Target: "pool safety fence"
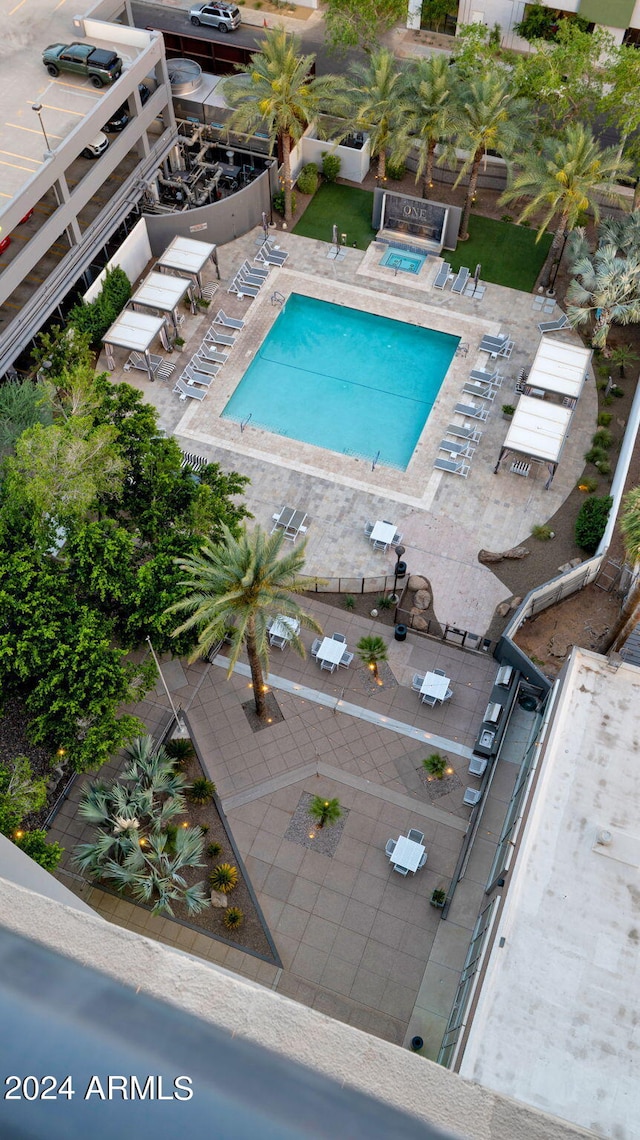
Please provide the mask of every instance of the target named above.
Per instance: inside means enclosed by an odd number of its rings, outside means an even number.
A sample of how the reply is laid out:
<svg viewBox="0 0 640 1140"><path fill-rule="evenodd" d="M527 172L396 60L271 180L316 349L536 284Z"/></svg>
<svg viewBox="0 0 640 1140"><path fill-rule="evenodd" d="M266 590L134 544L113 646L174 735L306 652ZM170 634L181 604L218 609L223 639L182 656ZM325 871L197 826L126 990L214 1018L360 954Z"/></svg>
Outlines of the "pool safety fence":
<svg viewBox="0 0 640 1140"><path fill-rule="evenodd" d="M341 577L317 579L309 578L309 592L319 593L364 594L375 594L379 596L390 594L393 590L395 578L393 574L367 577Z"/></svg>
<svg viewBox="0 0 640 1140"><path fill-rule="evenodd" d="M396 608L395 615L395 624L401 624L419 636L453 644L470 651L492 655L497 643L490 638L455 626L446 624L442 625L434 619L427 618L421 614L415 614L401 605Z"/></svg>

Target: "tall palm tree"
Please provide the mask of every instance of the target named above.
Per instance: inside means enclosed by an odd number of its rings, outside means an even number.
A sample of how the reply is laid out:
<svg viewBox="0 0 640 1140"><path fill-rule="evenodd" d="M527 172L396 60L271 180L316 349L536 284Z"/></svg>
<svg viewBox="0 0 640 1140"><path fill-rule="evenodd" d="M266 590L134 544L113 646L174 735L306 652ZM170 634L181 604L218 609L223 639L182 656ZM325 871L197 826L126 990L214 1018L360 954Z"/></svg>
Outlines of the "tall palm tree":
<svg viewBox="0 0 640 1140"><path fill-rule="evenodd" d="M382 684L379 674L378 666L387 660L388 656L388 652L387 647L382 637L375 635L361 637L356 646L356 651L361 661L370 669L377 684Z"/></svg>
<svg viewBox="0 0 640 1140"><path fill-rule="evenodd" d="M383 48L373 53L366 64L353 64L349 72L350 79L349 92L354 125L369 134L371 155L378 158L377 175L379 182L385 181L387 151L394 149L399 122L399 110L403 78L395 57L388 49Z"/></svg>
<svg viewBox="0 0 640 1140"><path fill-rule="evenodd" d="M620 158L615 147L601 149L591 132L580 123L570 123L559 137L545 139L539 151L533 150L524 154L520 162L520 169L499 201L507 203L524 196L531 199L522 211L519 220L523 221L538 211L543 213L536 240L540 239L557 214L558 222L547 260L543 281L548 282L551 270L566 233L577 226L581 214L590 209L598 221L599 207L596 194L611 202L622 204L622 200L611 184L617 177L624 176L629 171L629 161Z"/></svg>
<svg viewBox="0 0 640 1140"><path fill-rule="evenodd" d="M181 583L185 596L169 609L167 613L188 612L191 616L174 632L174 636L193 628L199 630L199 640L191 658L205 654L218 639L222 630L229 627L233 629L228 674L232 674L242 648L246 644L257 714L263 720L267 715L264 677L269 671L268 620L280 614L296 619L306 628L321 632L321 628L315 619L304 611L292 596L309 588L310 580L302 577L306 540L282 555L284 532L267 535L259 526L249 532L244 527L236 538L227 527L223 527L223 541L215 546L209 539L201 546L201 553L176 561L187 577ZM291 644L304 658L305 648L299 634L292 633Z"/></svg>
<svg viewBox="0 0 640 1140"><path fill-rule="evenodd" d="M524 133L527 125L528 101L515 95L513 86L506 74L496 71L487 75L473 77L462 87L450 120L450 135L455 142L456 147L467 154L454 185L457 186L468 173L469 179L466 199L461 222L459 240L468 239L468 227L471 208L475 196L481 163L488 150L496 151L506 157L510 157L518 145L522 146Z"/></svg>
<svg viewBox="0 0 640 1140"><path fill-rule="evenodd" d="M591 254L583 231L577 231L572 246L573 261L572 270L574 276L567 291L567 316L574 327L594 321L591 341L594 348L605 349L612 324L624 325L640 321L640 251L630 253L625 257L619 256L614 245L601 245Z"/></svg>
<svg viewBox="0 0 640 1140"><path fill-rule="evenodd" d="M267 130L272 150L276 143L283 166L285 221L290 223L292 215L291 149L300 139L306 128L322 111L339 113L344 107L342 81L332 75L313 77L309 74L316 56L300 54L301 40L280 26L265 32L260 51L252 55L249 63L239 68L239 72L225 81L223 88L225 99L233 111L228 122L229 131L250 135L260 128Z"/></svg>
<svg viewBox="0 0 640 1140"><path fill-rule="evenodd" d="M445 55L436 55L416 60L405 73L402 98L399 110L400 125L397 141L393 153L394 159L404 160L411 151L417 152L418 161L416 173L416 183L423 178L423 197L428 198L433 184L433 174L436 146L448 138L450 118L454 92L454 70Z"/></svg>

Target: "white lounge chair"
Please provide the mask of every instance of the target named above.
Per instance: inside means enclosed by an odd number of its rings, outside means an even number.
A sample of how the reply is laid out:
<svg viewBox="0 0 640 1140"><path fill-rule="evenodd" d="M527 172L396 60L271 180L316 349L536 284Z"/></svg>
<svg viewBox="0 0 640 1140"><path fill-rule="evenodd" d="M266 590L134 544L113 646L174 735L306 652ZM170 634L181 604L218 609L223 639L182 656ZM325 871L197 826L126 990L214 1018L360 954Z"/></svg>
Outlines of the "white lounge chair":
<svg viewBox="0 0 640 1140"><path fill-rule="evenodd" d="M481 440L482 432L474 428L465 426L461 426L453 424L449 424L446 430L446 435L452 435L458 438L464 439L470 442L477 443Z"/></svg>
<svg viewBox="0 0 640 1140"><path fill-rule="evenodd" d="M282 267L288 258L288 253L271 250L264 246L256 253L256 260L270 266L278 267Z"/></svg>
<svg viewBox="0 0 640 1140"><path fill-rule="evenodd" d="M457 403L454 409L455 412L464 416L484 422L488 419L489 409L471 404Z"/></svg>
<svg viewBox="0 0 640 1140"><path fill-rule="evenodd" d="M206 373L199 372L193 364L187 365L180 378L184 382L190 384L196 384L208 389L214 378Z"/></svg>
<svg viewBox="0 0 640 1140"><path fill-rule="evenodd" d="M208 331L205 337L205 341L231 348L235 343L235 337L218 331L212 326Z"/></svg>
<svg viewBox="0 0 640 1140"><path fill-rule="evenodd" d="M237 278L240 282L248 284L259 289L265 284L266 278L254 275L251 271L241 268L237 275Z"/></svg>
<svg viewBox="0 0 640 1140"><path fill-rule="evenodd" d="M491 371L480 369L473 369L470 373L470 380L482 383L488 385L493 385L498 375L495 369Z"/></svg>
<svg viewBox="0 0 640 1140"><path fill-rule="evenodd" d="M199 355L211 361L222 365L227 362L229 354L221 352L210 345L205 339L198 350L198 355Z"/></svg>
<svg viewBox="0 0 640 1140"><path fill-rule="evenodd" d="M475 395L482 399L492 402L495 398L495 392L492 388L484 387L478 382L469 381L463 385L463 393L469 395Z"/></svg>
<svg viewBox="0 0 640 1140"><path fill-rule="evenodd" d="M205 389L192 384L185 383L183 380L179 379L173 389L174 393L179 394L182 401L188 398L192 398L202 402L207 393Z"/></svg>
<svg viewBox="0 0 640 1140"><path fill-rule="evenodd" d="M444 262L440 268L433 282L433 288L443 290L445 287L449 278L450 270L450 264L445 262Z"/></svg>
<svg viewBox="0 0 640 1140"><path fill-rule="evenodd" d="M559 331L570 325L570 323L566 315L563 315L562 317L553 321L539 323L538 326L539 331L543 334L549 332Z"/></svg>
<svg viewBox="0 0 640 1140"><path fill-rule="evenodd" d="M245 321L227 316L221 308L215 316L213 324L218 324L237 330L243 330Z"/></svg>
<svg viewBox="0 0 640 1140"><path fill-rule="evenodd" d="M238 276L232 282L226 292L236 294L241 301L244 297L255 298L258 294L259 290L259 286L254 286L242 281Z"/></svg>
<svg viewBox="0 0 640 1140"><path fill-rule="evenodd" d="M458 271L457 275L452 285L451 289L452 293L458 294L462 294L470 275L469 269L465 267L461 267Z"/></svg>
<svg viewBox="0 0 640 1140"><path fill-rule="evenodd" d="M270 267L266 266L252 266L248 260L245 260L242 265L239 272L248 276L258 278L262 281L264 281L268 278L270 271Z"/></svg>
<svg viewBox="0 0 640 1140"><path fill-rule="evenodd" d="M459 475L464 478L468 476L470 469L469 464L465 464L460 461L451 461L439 458L434 461L434 468L449 473Z"/></svg>

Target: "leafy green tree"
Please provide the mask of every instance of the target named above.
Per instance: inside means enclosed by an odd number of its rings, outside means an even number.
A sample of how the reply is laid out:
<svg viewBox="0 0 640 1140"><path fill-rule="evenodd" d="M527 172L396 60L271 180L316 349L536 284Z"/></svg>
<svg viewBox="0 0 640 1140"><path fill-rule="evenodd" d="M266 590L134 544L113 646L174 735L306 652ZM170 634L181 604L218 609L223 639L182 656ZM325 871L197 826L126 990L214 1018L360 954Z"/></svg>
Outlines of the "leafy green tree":
<svg viewBox="0 0 640 1140"><path fill-rule="evenodd" d="M335 76L311 77L310 70L315 56L300 54L300 39L286 32L282 25L266 32L261 42L261 51L251 56L249 63L224 82L224 96L232 111L228 124L229 131L249 135L260 129L266 130L272 147L277 144L283 167L285 210L285 222L290 223L292 216L291 148L299 141L308 125L315 120L320 112L339 109L342 84Z"/></svg>
<svg viewBox="0 0 640 1140"><path fill-rule="evenodd" d="M52 416L47 395L47 390L44 384L26 379L20 380L5 380L0 387L0 459L12 453L17 440L26 429L36 424L47 425L51 423Z"/></svg>
<svg viewBox="0 0 640 1140"><path fill-rule="evenodd" d="M80 333L87 336L91 344L99 344L103 336L122 311L131 295L131 285L126 274L118 265L106 270L104 282L98 295L93 301L80 303L73 307L69 315L69 324Z"/></svg>
<svg viewBox="0 0 640 1140"><path fill-rule="evenodd" d="M332 825L343 815L339 800L335 798L328 800L321 796L315 794L310 803L308 809L308 813L317 823L318 830L323 829L327 824Z"/></svg>
<svg viewBox="0 0 640 1140"><path fill-rule="evenodd" d="M197 914L209 904L203 881L187 887L184 871L203 866L203 837L200 828L175 828L171 823L185 811L184 778L173 770L174 764L161 749L156 749L151 736L132 743L127 751L131 761L120 780L109 786L102 782L94 783L85 788L78 810L80 816L98 828L96 840L76 846L74 859L78 867L93 878L113 882L119 891L127 891L135 900L153 904L153 914L174 914L172 903L183 903L190 914Z"/></svg>
<svg viewBox="0 0 640 1140"><path fill-rule="evenodd" d="M437 145L448 140L449 124L455 89L455 71L446 55L436 55L413 62L405 73L397 142L393 155L394 160L403 160L412 152L417 154L416 182L423 180L423 196L428 199L433 185L433 170ZM446 147L442 158L451 157Z"/></svg>
<svg viewBox="0 0 640 1140"><path fill-rule="evenodd" d="M530 99L537 121L540 135L555 134L571 122L579 122L586 126L595 121L602 95L606 71L601 62L610 55L613 45L611 34L596 26L592 34L584 30L577 20L563 19L558 22L554 42L536 41L532 53L515 58L511 80L519 94Z"/></svg>
<svg viewBox="0 0 640 1140"><path fill-rule="evenodd" d="M248 654L257 716L267 718L265 675L269 672L268 622L279 614L297 619L306 628L321 632L318 622L303 610L292 595L300 594L309 587L309 581L302 577L306 540L283 555L284 532L268 536L259 526L249 533L244 527L237 538L223 526L223 541L217 544L205 539L198 554L177 561L183 573L182 584L183 598L168 609L170 613L190 613L190 617L174 631L176 635L193 629L198 631L198 644L191 657L206 654L225 629L233 627L228 676L232 673L244 644ZM305 648L299 634L292 634L291 643L300 656L305 656Z"/></svg>
<svg viewBox="0 0 640 1140"><path fill-rule="evenodd" d="M403 79L402 73L392 52L384 47L372 53L367 64L353 64L349 73L349 94L354 122L357 128L369 134L371 157L378 157L377 176L380 183L385 179L387 153L395 147L399 123L399 110Z"/></svg>
<svg viewBox="0 0 640 1140"><path fill-rule="evenodd" d="M634 170L638 168L637 156L638 144L637 134L640 129L640 102L637 97L640 86L640 56L636 48L629 44L620 44L612 53L607 63L606 74L607 83L598 108L606 117L608 124L615 129L620 138L619 154L634 160ZM638 206L634 202L634 210Z"/></svg>
<svg viewBox="0 0 640 1140"><path fill-rule="evenodd" d="M576 543L583 549L591 554L595 553L604 533L613 500L609 495L598 499L594 496L585 500L577 516L575 527L575 535Z"/></svg>
<svg viewBox="0 0 640 1140"><path fill-rule="evenodd" d="M39 334L36 339L31 358L31 366L34 371L40 371L54 380L77 367L92 364L92 355L88 336L81 334L70 326L52 325L49 330Z"/></svg>
<svg viewBox="0 0 640 1140"><path fill-rule="evenodd" d="M429 27L439 32L447 16L457 16L458 12L458 7L457 0L423 0L421 11L421 21L423 27Z"/></svg>
<svg viewBox="0 0 640 1140"><path fill-rule="evenodd" d="M538 241L557 215L558 221L543 273L543 281L549 282L551 268L558 255L566 232L575 228L584 212L590 209L599 220L598 196L612 202L621 202L620 196L611 184L615 179L627 173L630 164L618 156L614 148L601 149L591 132L580 124L569 123L561 136L544 140L540 151L531 150L521 157L519 169L511 181L511 185L500 198L500 203L508 203L525 196L530 199L520 214L520 221L540 212L543 216L538 229Z"/></svg>
<svg viewBox="0 0 640 1140"><path fill-rule="evenodd" d="M46 783L44 779L38 778L34 779L30 762L26 756L18 756L13 759L0 762L0 832L7 835L20 826L27 815L42 808L46 801Z"/></svg>
<svg viewBox="0 0 640 1140"><path fill-rule="evenodd" d="M381 36L400 20L406 18L406 4L401 0L328 0L325 11L325 24L328 43L337 48L344 48L361 46L366 52L373 52L379 44Z"/></svg>
<svg viewBox="0 0 640 1140"><path fill-rule="evenodd" d="M465 176L469 176L468 188L460 226L460 240L467 240L470 212L475 196L480 166L488 150L496 151L504 157L510 157L518 147L522 147L527 128L528 103L523 99L515 97L512 85L503 73L498 72L485 76L471 78L461 90L451 117L450 132L457 148L467 153L454 185L458 185Z"/></svg>
<svg viewBox="0 0 640 1140"><path fill-rule="evenodd" d="M591 343L596 348L605 349L612 324L624 325L640 322L640 252L619 256L614 245L601 245L591 253L583 230L576 230L571 252L573 277L567 291L567 315L573 326L581 326L592 322Z"/></svg>
<svg viewBox="0 0 640 1140"><path fill-rule="evenodd" d="M122 462L114 446L114 432L108 427L94 427L83 418L73 417L67 424L55 423L48 427L38 424L26 430L17 441L15 447L15 458L8 460L8 464L16 470L23 479L26 496L40 515L53 517L62 522L75 516L83 516L93 507L100 492L116 485L122 476Z"/></svg>
<svg viewBox="0 0 640 1140"><path fill-rule="evenodd" d="M356 646L356 651L358 656L364 665L371 670L374 679L378 684L382 684L379 674L378 665L388 660L388 649L382 637L375 635L361 637Z"/></svg>
<svg viewBox="0 0 640 1140"><path fill-rule="evenodd" d="M578 16L559 13L556 9L548 7L542 3L526 4L524 18L518 23L514 25L514 31L517 35L531 43L541 39L556 42L562 35L562 23L568 23L580 31L586 33L588 28L588 21Z"/></svg>
<svg viewBox="0 0 640 1140"><path fill-rule="evenodd" d="M623 537L626 560L632 567L636 567L640 561L640 487L635 487L624 495L619 516L619 525ZM618 620L610 631L602 649L603 653L618 652L640 622L640 577L636 574L631 585Z"/></svg>

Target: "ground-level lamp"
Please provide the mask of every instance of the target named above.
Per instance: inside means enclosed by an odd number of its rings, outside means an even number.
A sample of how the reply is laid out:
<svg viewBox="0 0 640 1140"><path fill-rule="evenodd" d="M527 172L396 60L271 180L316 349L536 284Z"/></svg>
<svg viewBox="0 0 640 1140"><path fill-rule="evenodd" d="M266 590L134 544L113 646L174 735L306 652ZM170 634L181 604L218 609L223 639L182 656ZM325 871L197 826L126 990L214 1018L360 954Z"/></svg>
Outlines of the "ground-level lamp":
<svg viewBox="0 0 640 1140"><path fill-rule="evenodd" d="M405 552L405 547L401 545L395 546L395 550L397 561L394 570L394 583L393 592L391 596L391 601L395 604L399 600L396 592L398 577L402 575L400 570L402 557Z"/></svg>

